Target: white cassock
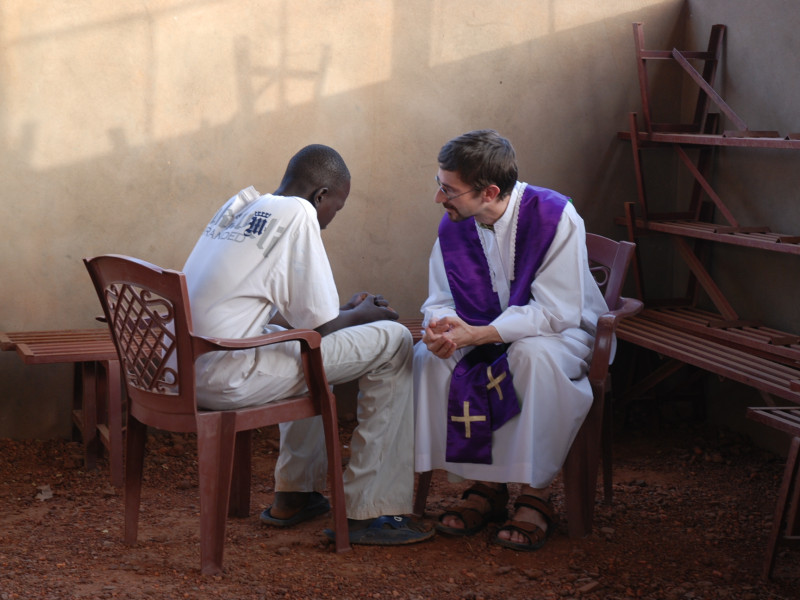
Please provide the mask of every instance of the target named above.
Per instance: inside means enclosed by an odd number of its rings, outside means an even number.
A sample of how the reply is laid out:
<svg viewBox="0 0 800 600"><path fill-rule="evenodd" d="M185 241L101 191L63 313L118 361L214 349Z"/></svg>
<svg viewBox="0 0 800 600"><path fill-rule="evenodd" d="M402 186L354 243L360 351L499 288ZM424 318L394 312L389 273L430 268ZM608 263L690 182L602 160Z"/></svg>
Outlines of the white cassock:
<svg viewBox="0 0 800 600"><path fill-rule="evenodd" d="M521 413L492 433L492 464L454 463L445 461L448 393L450 377L456 364L472 347L461 348L450 359L440 359L429 352L423 342L416 344L414 356L415 437L415 467L418 473L440 468L463 478L482 481L523 483L539 489L548 486L560 471L570 446L592 403L592 391L587 377L597 320L608 309L589 269L583 221L570 202L565 206L553 240L531 286L531 298L525 306L509 306L510 284L509 274L514 273L516 218L515 207L526 184L517 182L504 215L494 224L494 231L477 228L503 312L492 323L505 343L510 343L507 353L516 393L521 404ZM424 322L456 313L437 239L431 255L429 270L429 296L422 307Z"/></svg>

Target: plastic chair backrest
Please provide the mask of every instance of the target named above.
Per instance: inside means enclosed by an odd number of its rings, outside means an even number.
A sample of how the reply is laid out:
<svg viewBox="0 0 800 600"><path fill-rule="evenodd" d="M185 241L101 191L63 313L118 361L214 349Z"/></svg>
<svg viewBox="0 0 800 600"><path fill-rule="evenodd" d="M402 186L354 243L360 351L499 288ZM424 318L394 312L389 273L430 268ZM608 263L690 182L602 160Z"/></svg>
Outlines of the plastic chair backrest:
<svg viewBox="0 0 800 600"><path fill-rule="evenodd" d="M621 300L622 288L624 284L629 264L632 258L635 248L635 244L625 241L615 241L596 234L586 233L586 240L590 269L606 300L609 310L614 310L619 307Z"/></svg>
<svg viewBox="0 0 800 600"><path fill-rule="evenodd" d="M106 255L84 260L97 291L119 355L132 410L169 414L178 419L182 416L187 418L183 428L192 429L196 413L194 360L191 333L192 325L185 276L179 272L161 268L141 260L119 255Z"/></svg>

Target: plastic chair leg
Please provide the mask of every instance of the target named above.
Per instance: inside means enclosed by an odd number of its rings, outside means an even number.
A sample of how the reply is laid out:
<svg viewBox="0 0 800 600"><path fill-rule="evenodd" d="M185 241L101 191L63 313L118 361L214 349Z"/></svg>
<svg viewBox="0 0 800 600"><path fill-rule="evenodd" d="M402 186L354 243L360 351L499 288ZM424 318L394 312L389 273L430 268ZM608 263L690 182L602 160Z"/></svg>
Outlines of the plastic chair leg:
<svg viewBox="0 0 800 600"><path fill-rule="evenodd" d="M230 493L228 517L245 518L249 516L252 469L252 430L238 432L236 436L232 479Z"/></svg>
<svg viewBox="0 0 800 600"><path fill-rule="evenodd" d="M236 434L235 427L237 418L234 414L222 412L210 412L198 417L198 469L200 504L200 535L201 573L209 575L221 574L224 549L225 533L232 476Z"/></svg>
<svg viewBox="0 0 800 600"><path fill-rule="evenodd" d="M413 515L418 518L423 518L425 513L425 507L432 479L433 471L419 473L417 484L417 488L413 511Z"/></svg>
<svg viewBox="0 0 800 600"><path fill-rule="evenodd" d="M322 397L321 414L325 436L325 442L328 461L328 478L331 488L332 503L335 537L335 549L337 553L345 552L350 550L349 531L345 506L345 499L341 469L342 465L340 442L338 435L338 423L335 417L335 397L331 394Z"/></svg>
<svg viewBox="0 0 800 600"><path fill-rule="evenodd" d="M147 427L130 415L128 419L126 438L126 458L124 496L125 511L124 520L124 542L130 546L136 543L138 532L138 523L143 470L143 465Z"/></svg>
<svg viewBox="0 0 800 600"><path fill-rule="evenodd" d="M111 480L113 487L122 487L124 475L123 464L123 458L122 403L120 365L118 360L103 361L104 375L100 383L105 391L105 397L108 437L108 457Z"/></svg>

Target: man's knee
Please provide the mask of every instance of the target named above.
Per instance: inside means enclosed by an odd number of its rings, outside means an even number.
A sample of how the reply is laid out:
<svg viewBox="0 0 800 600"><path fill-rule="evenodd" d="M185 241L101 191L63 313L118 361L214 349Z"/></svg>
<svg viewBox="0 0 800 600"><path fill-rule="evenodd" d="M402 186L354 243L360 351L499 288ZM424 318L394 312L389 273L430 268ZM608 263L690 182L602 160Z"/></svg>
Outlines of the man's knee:
<svg viewBox="0 0 800 600"><path fill-rule="evenodd" d="M531 368L539 366L555 366L558 362L555 357L561 352L561 345L558 337L552 336L539 336L537 337L524 338L512 343L508 348L507 353L510 363L518 365L525 365Z"/></svg>
<svg viewBox="0 0 800 600"><path fill-rule="evenodd" d="M542 375L549 373L555 378L566 377L573 379L577 379L585 375L587 364L584 357L575 354L574 349L562 336L539 336L518 341L512 344L508 350L509 363L514 371L524 371L531 374L536 373Z"/></svg>
<svg viewBox="0 0 800 600"><path fill-rule="evenodd" d="M411 332L408 327L398 322L394 321L387 321L391 328L398 331L398 335L402 337L404 344L411 346L413 345L413 337Z"/></svg>
<svg viewBox="0 0 800 600"><path fill-rule="evenodd" d="M395 353L403 354L410 356L413 350L413 341L411 333L407 327L395 321L384 320L386 321L378 321L372 324L380 328L385 337L385 345L390 348L396 348Z"/></svg>

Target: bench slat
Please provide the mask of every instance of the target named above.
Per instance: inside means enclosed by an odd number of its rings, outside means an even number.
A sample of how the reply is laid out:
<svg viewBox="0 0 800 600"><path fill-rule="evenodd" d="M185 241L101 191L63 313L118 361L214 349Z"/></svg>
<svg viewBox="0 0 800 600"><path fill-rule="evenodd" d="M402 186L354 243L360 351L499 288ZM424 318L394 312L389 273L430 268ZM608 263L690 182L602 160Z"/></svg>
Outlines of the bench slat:
<svg viewBox="0 0 800 600"><path fill-rule="evenodd" d="M406 326L411 332L414 343L420 341L422 337L422 318L409 318L407 319L399 319L398 322Z"/></svg>
<svg viewBox="0 0 800 600"><path fill-rule="evenodd" d="M793 382L800 380L800 369L787 365L732 347L685 330L678 329L637 315L638 316L622 320L618 325L617 334L619 338L700 368L792 401L800 404L800 393L793 388Z"/></svg>
<svg viewBox="0 0 800 600"><path fill-rule="evenodd" d="M18 344L57 343L63 341L77 342L86 341L106 341L111 342L110 333L107 328L95 328L93 329L69 330L41 331L15 332L0 332L0 350L7 351L15 349Z"/></svg>
<svg viewBox="0 0 800 600"><path fill-rule="evenodd" d="M800 374L800 369L757 356L745 351L708 339L697 336L690 332L673 328L657 322L651 322L644 319L640 320L634 318L625 329L638 334L644 337L657 339L660 345L673 347L678 351L684 350L700 354L713 359L722 365L734 366L755 373L772 374L780 378L789 378L796 374Z"/></svg>
<svg viewBox="0 0 800 600"><path fill-rule="evenodd" d="M788 407L749 407L747 413L748 418L766 424L796 437L800 428L800 409L796 409Z"/></svg>
<svg viewBox="0 0 800 600"><path fill-rule="evenodd" d="M790 391L789 381L800 376L800 371L784 372L775 369L767 361L754 363L751 356L733 356L725 352L725 347L715 348L706 344L694 344L686 340L677 340L673 337L667 338L662 339L670 339L670 347L672 351L663 353L684 362L701 366L716 373L760 388L779 389L786 393Z"/></svg>
<svg viewBox="0 0 800 600"><path fill-rule="evenodd" d="M645 309L636 319L647 319L663 323L682 330L690 331L702 337L730 343L753 354L800 368L800 347L797 336L771 328L751 325L747 322L733 323L726 327L721 327L722 317L717 314L690 307L662 307Z"/></svg>
<svg viewBox="0 0 800 600"><path fill-rule="evenodd" d="M35 343L21 343L16 346L17 352L26 364L44 364L74 362L90 362L112 360L118 360L112 340L102 341L89 340L85 342Z"/></svg>

